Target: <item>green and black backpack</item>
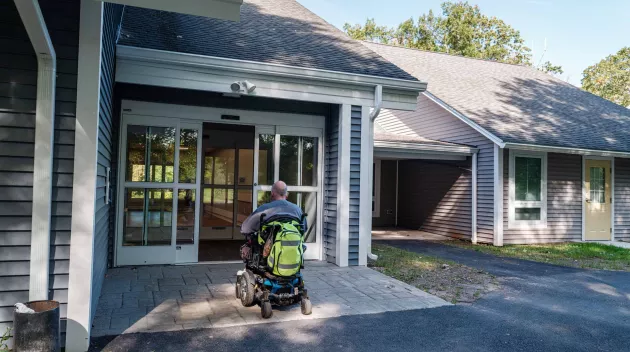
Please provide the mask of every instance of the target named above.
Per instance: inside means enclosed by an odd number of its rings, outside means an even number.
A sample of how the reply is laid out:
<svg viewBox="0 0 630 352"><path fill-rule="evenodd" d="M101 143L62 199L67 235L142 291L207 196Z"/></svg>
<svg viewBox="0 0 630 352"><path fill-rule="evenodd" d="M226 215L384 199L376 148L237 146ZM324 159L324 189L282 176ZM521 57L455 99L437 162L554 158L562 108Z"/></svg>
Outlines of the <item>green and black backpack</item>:
<svg viewBox="0 0 630 352"><path fill-rule="evenodd" d="M261 246L265 245L265 239L261 237L261 233L269 233L273 234L270 252L267 258L267 266L272 269L272 274L278 276L291 276L297 274L300 270L303 264L303 235L301 229L301 224L294 219L289 221L273 221L267 224L263 225L263 231L259 232L258 241Z"/></svg>

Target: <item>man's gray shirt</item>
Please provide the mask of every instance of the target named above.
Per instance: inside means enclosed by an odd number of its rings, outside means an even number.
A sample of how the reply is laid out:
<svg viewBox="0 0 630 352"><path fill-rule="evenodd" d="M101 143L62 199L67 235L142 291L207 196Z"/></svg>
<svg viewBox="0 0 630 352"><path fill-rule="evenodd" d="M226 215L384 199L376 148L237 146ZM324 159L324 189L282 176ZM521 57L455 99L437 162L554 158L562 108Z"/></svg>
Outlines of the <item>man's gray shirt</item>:
<svg viewBox="0 0 630 352"><path fill-rule="evenodd" d="M260 228L260 218L261 214L265 214L265 222L272 221L279 218L288 217L294 218L297 220L301 219L303 212L298 206L286 200L277 200L262 205L257 208L243 223L241 226L241 233L248 234L258 231ZM307 221L304 217L304 233L306 233L307 225Z"/></svg>

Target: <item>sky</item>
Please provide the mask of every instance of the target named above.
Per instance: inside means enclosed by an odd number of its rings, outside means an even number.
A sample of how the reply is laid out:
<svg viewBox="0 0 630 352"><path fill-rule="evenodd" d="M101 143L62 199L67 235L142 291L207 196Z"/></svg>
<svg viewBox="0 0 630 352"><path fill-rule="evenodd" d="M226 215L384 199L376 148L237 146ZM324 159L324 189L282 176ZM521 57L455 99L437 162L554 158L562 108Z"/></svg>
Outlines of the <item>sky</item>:
<svg viewBox="0 0 630 352"><path fill-rule="evenodd" d="M583 70L625 46L630 46L630 0L469 0L469 3L478 5L484 15L496 16L519 31L529 47L533 49L534 63L538 63L544 51L542 62L549 60L555 65L561 65L565 72L559 77L579 87ZM437 14L441 13L439 0L297 0L304 6L338 28L342 28L345 22L363 24L367 18L374 18L378 25L396 26L401 22L412 17L416 19L431 9ZM547 44L545 52L545 39Z"/></svg>

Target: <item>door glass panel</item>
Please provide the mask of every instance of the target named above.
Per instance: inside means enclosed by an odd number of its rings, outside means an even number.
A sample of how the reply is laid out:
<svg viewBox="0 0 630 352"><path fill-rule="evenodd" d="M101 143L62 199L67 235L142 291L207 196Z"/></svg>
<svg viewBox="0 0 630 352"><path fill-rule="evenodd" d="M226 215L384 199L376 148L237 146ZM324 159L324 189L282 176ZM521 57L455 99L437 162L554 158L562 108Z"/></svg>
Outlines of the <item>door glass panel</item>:
<svg viewBox="0 0 630 352"><path fill-rule="evenodd" d="M235 149L207 148L205 152L205 157L204 184L225 185L234 185L234 179L235 155Z"/></svg>
<svg viewBox="0 0 630 352"><path fill-rule="evenodd" d="M237 190L238 194L237 213L237 226L241 226L243 222L253 211L252 200L252 190L244 190L240 189Z"/></svg>
<svg viewBox="0 0 630 352"><path fill-rule="evenodd" d="M241 186L249 185L253 185L253 181L254 171L253 172L254 161L253 157L254 151L251 149L239 149L238 175L238 185ZM251 197L250 202L251 204Z"/></svg>
<svg viewBox="0 0 630 352"><path fill-rule="evenodd" d="M287 200L298 205L302 209L303 213L307 213L307 222L308 226L304 238L304 242L308 243L312 243L316 241L317 219L317 196L316 192L289 192Z"/></svg>
<svg viewBox="0 0 630 352"><path fill-rule="evenodd" d="M141 182L146 181L146 154L147 128L144 126L140 126L128 125L127 130L127 153L126 158L127 162L126 173L126 181Z"/></svg>
<svg viewBox="0 0 630 352"><path fill-rule="evenodd" d="M197 153L198 131L195 129L181 129L180 134L179 161L179 183L196 183L197 159Z"/></svg>
<svg viewBox="0 0 630 352"><path fill-rule="evenodd" d="M145 193L144 189L137 189L129 188L125 190L124 209L123 246L142 246L144 242L144 235Z"/></svg>
<svg viewBox="0 0 630 352"><path fill-rule="evenodd" d="M233 199L234 193L234 189L222 189L209 187L204 189L203 198L203 204L202 227L231 227L233 224L233 218L234 204Z"/></svg>
<svg viewBox="0 0 630 352"><path fill-rule="evenodd" d="M605 168L601 167L590 167L590 198L592 203L597 204L606 204L605 187Z"/></svg>
<svg viewBox="0 0 630 352"><path fill-rule="evenodd" d="M145 189L145 197L148 197L147 202L148 209L146 214L147 222L147 234L145 242L146 246L165 245L171 245L172 231L172 219L173 191L170 189Z"/></svg>
<svg viewBox="0 0 630 352"><path fill-rule="evenodd" d="M271 185L273 182L275 164L274 163L274 147L275 135L267 134L261 134L259 137L259 149L258 172L257 183L260 185Z"/></svg>
<svg viewBox="0 0 630 352"><path fill-rule="evenodd" d="M289 136L280 136L280 154L279 179L283 181L288 185L299 185L298 180L298 161L299 137Z"/></svg>
<svg viewBox="0 0 630 352"><path fill-rule="evenodd" d="M269 191L258 191L257 198L257 207L263 205L261 204L269 203L271 200L271 192Z"/></svg>
<svg viewBox="0 0 630 352"><path fill-rule="evenodd" d="M301 137L302 153L302 159L301 166L302 170L301 175L302 177L300 185L305 186L317 186L317 179L318 145L318 138L314 137Z"/></svg>
<svg viewBox="0 0 630 352"><path fill-rule="evenodd" d="M128 188L125 192L125 204L123 238L123 246L146 246L167 245L171 245L173 192L172 189L144 189Z"/></svg>
<svg viewBox="0 0 630 352"><path fill-rule="evenodd" d="M148 163L149 171L149 177L147 181L152 182L174 182L174 154L175 128L165 127L147 127L148 135L147 143L150 148L150 159Z"/></svg>
<svg viewBox="0 0 630 352"><path fill-rule="evenodd" d="M177 214L177 225L176 244L194 244L195 210L195 196L196 190L192 189L180 189L178 192L178 196L177 203L178 201Z"/></svg>

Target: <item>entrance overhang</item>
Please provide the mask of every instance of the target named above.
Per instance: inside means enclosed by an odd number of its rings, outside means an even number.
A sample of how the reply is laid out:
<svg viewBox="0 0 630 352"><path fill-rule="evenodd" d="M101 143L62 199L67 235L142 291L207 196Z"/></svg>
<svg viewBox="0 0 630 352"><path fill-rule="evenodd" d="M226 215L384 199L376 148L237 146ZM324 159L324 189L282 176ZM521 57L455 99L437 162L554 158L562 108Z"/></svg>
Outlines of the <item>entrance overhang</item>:
<svg viewBox="0 0 630 352"><path fill-rule="evenodd" d="M236 21L240 21L240 8L242 4L243 0L179 0L175 1L171 0L95 0L98 1L107 2L133 6L158 10L194 15L199 16Z"/></svg>
<svg viewBox="0 0 630 352"><path fill-rule="evenodd" d="M117 67L116 82L217 92L229 95L242 95L336 104L344 104L364 106L372 106L375 96L375 87L379 85L383 87L383 108L415 111L419 93L426 90L426 82L372 76L259 62L222 58L118 45L117 51ZM256 87L251 92L243 91L235 92L232 87L235 83L241 84L246 81Z"/></svg>

